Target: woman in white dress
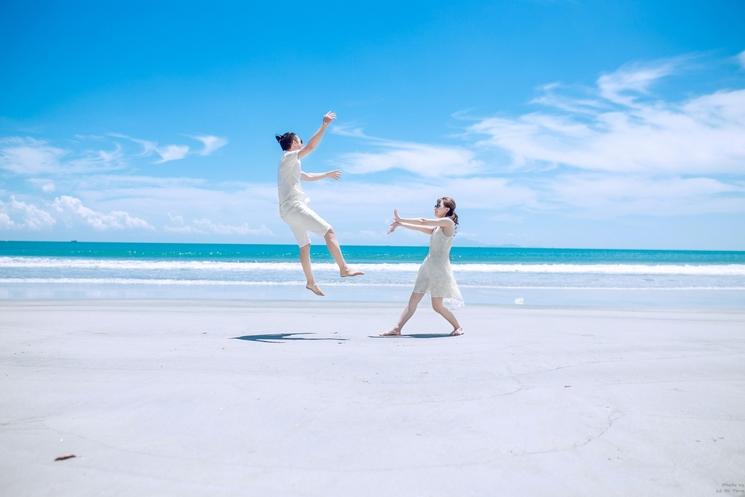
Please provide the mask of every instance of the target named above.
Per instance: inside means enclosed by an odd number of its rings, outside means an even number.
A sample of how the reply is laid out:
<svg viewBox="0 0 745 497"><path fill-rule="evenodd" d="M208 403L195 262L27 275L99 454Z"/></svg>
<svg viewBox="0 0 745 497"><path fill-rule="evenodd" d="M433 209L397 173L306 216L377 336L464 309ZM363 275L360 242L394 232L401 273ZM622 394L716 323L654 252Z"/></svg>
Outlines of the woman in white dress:
<svg viewBox="0 0 745 497"><path fill-rule="evenodd" d="M394 209L394 219L389 228L389 234L399 227L416 230L430 235L429 252L418 272L414 288L407 305L404 309L398 322L391 330L381 334L381 336L400 336L404 326L415 312L419 303L426 293L430 293L433 309L447 320L454 327L451 336L463 335L463 329L452 312L444 306L445 299L454 306L463 306L463 299L453 274L450 262L450 251L458 222L458 217L455 212L456 204L451 197L442 197L437 200L434 211L435 219L415 218L401 218Z"/></svg>
<svg viewBox="0 0 745 497"><path fill-rule="evenodd" d="M323 116L322 124L305 147L297 134L290 132L275 136L283 151L278 170L278 191L280 216L290 227L298 243L301 263L306 279L306 288L319 296L325 295L315 282L311 264L309 231L323 236L329 251L338 265L341 277L360 276L362 272L351 269L346 263L332 226L307 205L308 200L300 185L300 181L315 181L327 178L338 180L341 176L341 171L337 170L321 173L309 173L302 171L300 159L311 153L320 142L326 129L336 116L332 111Z"/></svg>

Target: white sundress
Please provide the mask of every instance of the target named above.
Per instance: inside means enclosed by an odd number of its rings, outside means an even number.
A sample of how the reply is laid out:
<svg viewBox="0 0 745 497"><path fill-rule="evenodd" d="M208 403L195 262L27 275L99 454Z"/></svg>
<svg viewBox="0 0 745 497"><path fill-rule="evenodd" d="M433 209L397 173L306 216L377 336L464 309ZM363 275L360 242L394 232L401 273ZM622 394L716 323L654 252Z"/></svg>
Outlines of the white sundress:
<svg viewBox="0 0 745 497"><path fill-rule="evenodd" d="M451 307L462 307L464 303L461 293L453 275L450 259L450 251L452 244L453 236L447 236L438 225L433 232L430 239L429 253L419 269L414 287L413 293L430 293L431 297L442 297L447 305Z"/></svg>

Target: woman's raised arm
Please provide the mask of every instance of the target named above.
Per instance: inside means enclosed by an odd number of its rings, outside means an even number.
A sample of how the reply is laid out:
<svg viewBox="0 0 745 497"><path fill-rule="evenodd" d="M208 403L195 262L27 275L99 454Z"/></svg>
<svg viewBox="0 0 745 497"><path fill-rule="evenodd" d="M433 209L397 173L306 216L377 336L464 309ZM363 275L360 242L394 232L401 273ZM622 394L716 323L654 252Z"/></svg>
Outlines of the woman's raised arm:
<svg viewBox="0 0 745 497"><path fill-rule="evenodd" d="M298 152L298 157L302 158L311 153L317 146L320 142L323 136L326 129L330 124L336 117L336 114L333 112L327 112L323 117L322 124L319 128L310 139L306 145Z"/></svg>

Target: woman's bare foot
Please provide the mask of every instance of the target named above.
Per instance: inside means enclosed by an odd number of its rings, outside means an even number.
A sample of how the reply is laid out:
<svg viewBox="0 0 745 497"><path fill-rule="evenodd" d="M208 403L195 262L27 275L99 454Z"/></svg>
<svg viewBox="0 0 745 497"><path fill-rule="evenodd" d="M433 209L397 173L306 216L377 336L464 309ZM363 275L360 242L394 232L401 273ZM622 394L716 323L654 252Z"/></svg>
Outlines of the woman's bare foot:
<svg viewBox="0 0 745 497"><path fill-rule="evenodd" d="M306 284L306 289L310 290L310 291L319 296L325 296L325 295L321 290L316 283L308 283L310 284Z"/></svg>
<svg viewBox="0 0 745 497"><path fill-rule="evenodd" d="M360 276L365 274L363 272L358 270L354 270L348 267L343 268L345 269L340 270L340 276L343 277L347 277Z"/></svg>
<svg viewBox="0 0 745 497"><path fill-rule="evenodd" d="M380 333L379 336L386 337L397 336L401 336L401 329L397 327L394 327L394 328L387 332Z"/></svg>
<svg viewBox="0 0 745 497"><path fill-rule="evenodd" d="M462 328L457 328L450 333L450 336L459 336L464 334L464 332Z"/></svg>

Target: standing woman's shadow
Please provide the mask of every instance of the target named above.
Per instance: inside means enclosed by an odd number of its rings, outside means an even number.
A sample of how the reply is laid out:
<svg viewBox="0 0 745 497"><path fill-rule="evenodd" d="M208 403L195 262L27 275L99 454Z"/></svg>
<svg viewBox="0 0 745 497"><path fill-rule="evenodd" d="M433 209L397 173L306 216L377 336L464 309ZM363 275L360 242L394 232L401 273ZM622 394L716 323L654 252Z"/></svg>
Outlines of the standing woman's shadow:
<svg viewBox="0 0 745 497"><path fill-rule="evenodd" d="M304 337L298 335L315 335L315 333L303 332L289 333L259 334L251 335L247 335L231 338L233 339L257 342L266 343L283 343L287 341L318 341L323 340L344 341L349 340L346 338L322 337Z"/></svg>
<svg viewBox="0 0 745 497"><path fill-rule="evenodd" d="M405 338L428 339L437 338L449 338L453 336L448 333L405 333L400 335L394 336L390 336L372 335L368 337L373 338L384 338L388 339Z"/></svg>

